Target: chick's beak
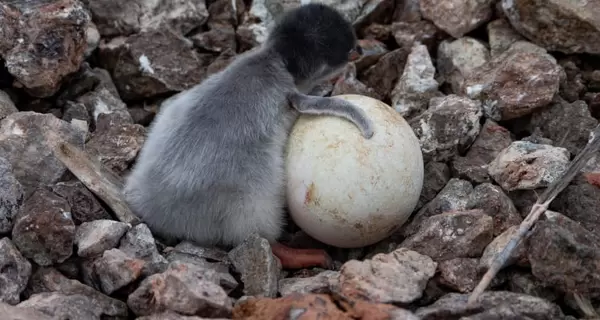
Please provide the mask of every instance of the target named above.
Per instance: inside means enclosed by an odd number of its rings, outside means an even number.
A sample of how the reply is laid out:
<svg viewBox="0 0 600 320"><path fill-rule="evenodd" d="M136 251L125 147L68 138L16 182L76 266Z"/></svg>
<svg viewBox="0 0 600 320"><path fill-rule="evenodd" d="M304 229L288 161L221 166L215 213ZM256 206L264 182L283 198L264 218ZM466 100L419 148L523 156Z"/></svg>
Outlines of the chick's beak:
<svg viewBox="0 0 600 320"><path fill-rule="evenodd" d="M349 56L349 61L355 61L362 57L363 51L362 49L358 44L355 48L350 51Z"/></svg>

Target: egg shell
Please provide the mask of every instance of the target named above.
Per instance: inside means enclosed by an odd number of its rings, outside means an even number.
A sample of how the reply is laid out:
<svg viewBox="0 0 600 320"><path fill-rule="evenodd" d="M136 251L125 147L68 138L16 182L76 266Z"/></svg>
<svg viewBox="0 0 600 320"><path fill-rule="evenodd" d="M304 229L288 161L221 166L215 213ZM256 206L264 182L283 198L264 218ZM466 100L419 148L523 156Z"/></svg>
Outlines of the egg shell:
<svg viewBox="0 0 600 320"><path fill-rule="evenodd" d="M366 112L375 127L372 139L365 139L355 125L349 121L335 116L311 115L301 115L292 128L286 150L286 170L287 178L286 195L291 217L302 230L312 237L324 243L341 248L355 248L373 244L389 236L407 221L417 204L423 184L424 174L423 158L418 139L405 119L387 104L367 96L348 94L334 97L349 101Z"/></svg>

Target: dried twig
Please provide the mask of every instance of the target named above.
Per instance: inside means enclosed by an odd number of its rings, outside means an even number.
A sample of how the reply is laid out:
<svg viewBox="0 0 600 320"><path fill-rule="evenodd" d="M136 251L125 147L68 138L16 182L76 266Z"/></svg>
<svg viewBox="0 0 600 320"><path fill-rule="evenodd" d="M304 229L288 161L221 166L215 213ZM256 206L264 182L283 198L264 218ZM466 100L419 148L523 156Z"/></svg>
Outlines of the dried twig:
<svg viewBox="0 0 600 320"><path fill-rule="evenodd" d="M123 184L122 180L111 171L103 166L99 161L91 157L78 148L67 142L63 141L53 146L54 153L59 160L89 189L101 199L109 206L120 221L135 225L139 223L140 219L134 215L122 197L121 189Z"/></svg>
<svg viewBox="0 0 600 320"><path fill-rule="evenodd" d="M575 158L571 163L569 167L560 178L553 182L544 192L536 202L528 215L521 224L518 230L512 237L500 253L496 255L490 267L470 296L468 300L468 305L474 305L478 298L505 264L517 246L539 218L547 209L549 205L560 192L569 185L572 180L580 171L585 165L593 154L600 148L600 125L598 125L591 134L587 145Z"/></svg>

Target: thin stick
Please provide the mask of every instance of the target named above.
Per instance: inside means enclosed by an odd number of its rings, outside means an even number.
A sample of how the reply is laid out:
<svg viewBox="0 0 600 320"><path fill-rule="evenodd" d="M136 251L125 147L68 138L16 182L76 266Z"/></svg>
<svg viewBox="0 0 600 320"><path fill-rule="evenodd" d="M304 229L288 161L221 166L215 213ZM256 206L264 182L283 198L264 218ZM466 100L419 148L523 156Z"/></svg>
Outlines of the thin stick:
<svg viewBox="0 0 600 320"><path fill-rule="evenodd" d="M107 204L111 208L115 215L120 221L134 225L138 224L141 220L135 215L134 215L122 197L121 190L123 183L121 179L111 171L104 166L100 162L73 145L65 141L61 141L52 147L55 155L83 184Z"/></svg>
<svg viewBox="0 0 600 320"><path fill-rule="evenodd" d="M591 157L600 147L600 125L598 125L591 134L587 145L575 158L571 163L569 167L560 178L554 181L543 193L533 206L530 212L520 225L519 229L511 238L500 253L495 256L493 261L486 273L469 297L468 301L468 305L473 306L479 297L511 256L515 249L539 218L547 209L549 205L563 189L567 187L575 176L579 173Z"/></svg>

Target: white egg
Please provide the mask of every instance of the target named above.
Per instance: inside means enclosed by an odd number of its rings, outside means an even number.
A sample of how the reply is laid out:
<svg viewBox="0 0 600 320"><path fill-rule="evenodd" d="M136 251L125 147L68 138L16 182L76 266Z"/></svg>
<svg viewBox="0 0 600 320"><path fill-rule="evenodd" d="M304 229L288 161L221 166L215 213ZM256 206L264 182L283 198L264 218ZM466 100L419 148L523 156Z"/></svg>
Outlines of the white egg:
<svg viewBox="0 0 600 320"><path fill-rule="evenodd" d="M293 127L286 151L287 200L291 216L295 223L310 236L326 244L343 248L355 248L373 244L389 236L407 221L418 201L422 188L424 176L423 158L418 140L408 123L394 109L380 101L363 95L340 95L335 97L347 100L364 110L373 123L375 133L370 140L365 139L354 124L340 117L301 115Z"/></svg>

